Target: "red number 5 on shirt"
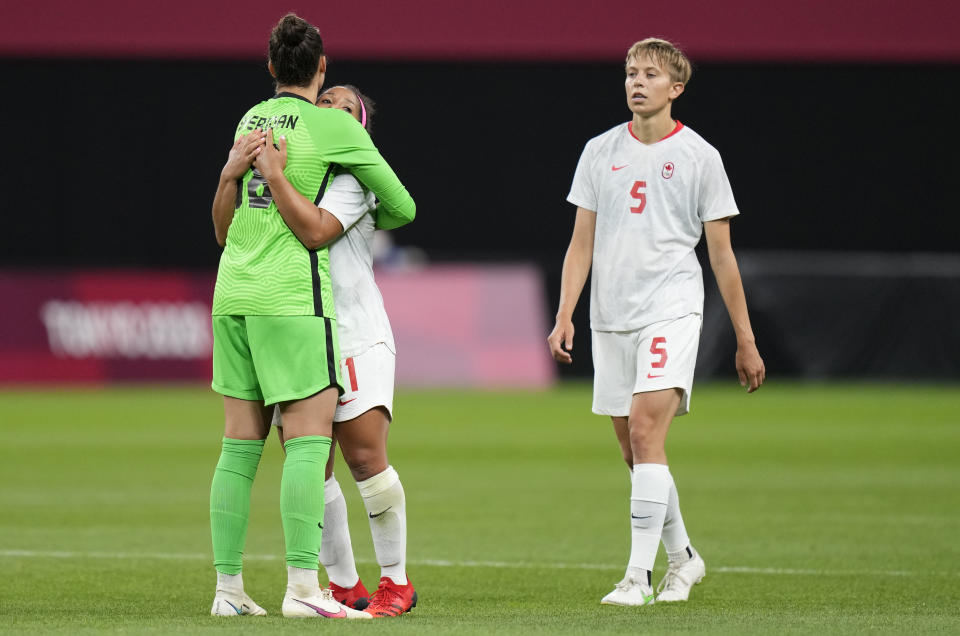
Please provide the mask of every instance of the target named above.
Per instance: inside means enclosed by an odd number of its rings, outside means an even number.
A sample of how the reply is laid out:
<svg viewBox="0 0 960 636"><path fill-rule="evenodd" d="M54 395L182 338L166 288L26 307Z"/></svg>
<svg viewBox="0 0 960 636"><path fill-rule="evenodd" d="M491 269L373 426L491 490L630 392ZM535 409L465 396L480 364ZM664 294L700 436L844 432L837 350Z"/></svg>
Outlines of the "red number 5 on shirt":
<svg viewBox="0 0 960 636"><path fill-rule="evenodd" d="M641 192L641 189L646 187L645 181L636 181L633 186L630 192L631 197L639 200L638 205L630 208L631 213L641 214L645 208L646 202L646 196L644 192Z"/></svg>

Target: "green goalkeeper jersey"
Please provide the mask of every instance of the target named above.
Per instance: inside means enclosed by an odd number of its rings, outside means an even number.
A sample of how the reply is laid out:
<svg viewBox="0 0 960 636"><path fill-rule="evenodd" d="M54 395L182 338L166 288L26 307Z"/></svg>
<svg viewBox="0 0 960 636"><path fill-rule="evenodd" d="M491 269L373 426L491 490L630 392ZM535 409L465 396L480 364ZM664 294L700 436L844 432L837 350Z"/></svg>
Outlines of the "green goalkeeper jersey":
<svg viewBox="0 0 960 636"><path fill-rule="evenodd" d="M265 315L288 316L313 315L335 318L327 247L309 251L290 230L279 213L264 178L256 170L249 170L239 182L235 210L219 265L212 310L213 315ZM415 214L415 203L373 144L368 134L352 116L339 109L321 109L299 96L284 93L258 104L249 110L238 125L235 138L255 129L273 129L275 141L282 134L287 139L287 162L284 173L293 186L308 199L318 202L331 182L338 167L350 172L381 199L377 212L385 227L398 227L412 220Z"/></svg>

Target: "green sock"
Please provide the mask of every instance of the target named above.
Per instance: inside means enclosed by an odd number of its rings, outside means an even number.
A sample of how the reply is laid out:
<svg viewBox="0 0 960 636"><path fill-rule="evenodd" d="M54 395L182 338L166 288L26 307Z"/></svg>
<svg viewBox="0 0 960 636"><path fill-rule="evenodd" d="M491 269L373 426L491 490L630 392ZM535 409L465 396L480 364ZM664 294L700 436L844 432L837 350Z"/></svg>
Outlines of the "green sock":
<svg viewBox="0 0 960 636"><path fill-rule="evenodd" d="M251 488L257 471L265 440L237 440L224 437L222 444L222 452L213 477L210 499L210 516L215 568L219 573L235 575L242 571L242 556L248 526Z"/></svg>
<svg viewBox="0 0 960 636"><path fill-rule="evenodd" d="M330 450L331 438L322 436L304 436L285 441L286 458L284 462L281 485L281 515L286 545L286 562L288 566L318 570L318 558L321 541L324 509L324 494L325 468Z"/></svg>

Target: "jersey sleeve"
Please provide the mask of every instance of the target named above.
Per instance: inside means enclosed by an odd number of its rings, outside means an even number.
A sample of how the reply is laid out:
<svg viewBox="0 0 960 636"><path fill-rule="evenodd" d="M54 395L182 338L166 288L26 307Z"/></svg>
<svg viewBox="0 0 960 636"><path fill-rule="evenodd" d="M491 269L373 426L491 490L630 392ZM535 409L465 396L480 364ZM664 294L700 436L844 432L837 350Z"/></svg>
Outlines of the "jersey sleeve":
<svg viewBox="0 0 960 636"><path fill-rule="evenodd" d="M596 212L599 198L594 177L595 160L594 144L588 142L581 154L574 176L570 192L567 197L567 201L579 207Z"/></svg>
<svg viewBox="0 0 960 636"><path fill-rule="evenodd" d="M707 155L703 163L698 204L698 214L702 222L712 221L735 216L739 214L728 178L725 172L719 153L715 151Z"/></svg>
<svg viewBox="0 0 960 636"><path fill-rule="evenodd" d="M374 145L366 131L348 113L330 108L331 113L341 113L345 119L343 125L331 126L320 141L322 155L331 162L340 165L375 194L380 203L377 207L377 227L384 229L391 229L405 225L414 219L416 210L414 200Z"/></svg>
<svg viewBox="0 0 960 636"><path fill-rule="evenodd" d="M344 173L336 176L320 201L318 207L325 209L339 220L345 231L351 227L373 208L367 194L354 176L348 173Z"/></svg>

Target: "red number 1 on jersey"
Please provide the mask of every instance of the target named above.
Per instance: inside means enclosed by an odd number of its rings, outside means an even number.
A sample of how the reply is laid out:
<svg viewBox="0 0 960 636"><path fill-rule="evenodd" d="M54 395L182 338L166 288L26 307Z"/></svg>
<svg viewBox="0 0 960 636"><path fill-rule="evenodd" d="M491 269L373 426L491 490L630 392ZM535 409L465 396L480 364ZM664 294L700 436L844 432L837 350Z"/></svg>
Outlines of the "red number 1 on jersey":
<svg viewBox="0 0 960 636"><path fill-rule="evenodd" d="M645 181L636 181L633 186L630 192L631 197L638 199L639 202L637 206L629 208L631 212L637 214L641 214L645 208L646 202L646 197L645 193L640 191L641 189L646 187Z"/></svg>

